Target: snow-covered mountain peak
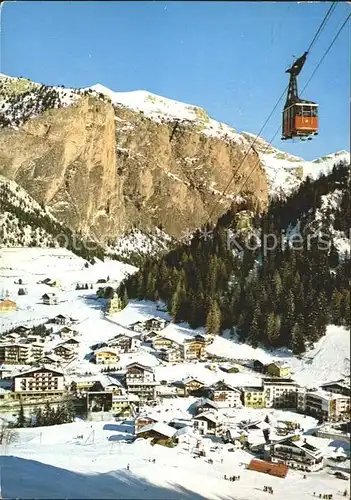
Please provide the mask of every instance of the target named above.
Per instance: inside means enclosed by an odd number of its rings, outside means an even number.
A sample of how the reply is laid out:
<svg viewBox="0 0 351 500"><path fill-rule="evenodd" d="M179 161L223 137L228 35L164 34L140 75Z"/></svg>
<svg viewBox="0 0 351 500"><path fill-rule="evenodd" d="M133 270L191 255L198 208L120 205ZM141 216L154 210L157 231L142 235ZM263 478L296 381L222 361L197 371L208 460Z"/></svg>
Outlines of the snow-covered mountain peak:
<svg viewBox="0 0 351 500"><path fill-rule="evenodd" d="M302 158L280 150L274 147L262 138L257 138L254 134L243 132L243 135L249 140L251 144L254 142L253 149L255 149L259 155L267 175L271 193L278 195L287 195L296 189L302 181L308 177L316 180L321 174L326 174L332 169L334 165L340 162L350 163L350 153L343 150L333 153L311 161L302 159Z"/></svg>

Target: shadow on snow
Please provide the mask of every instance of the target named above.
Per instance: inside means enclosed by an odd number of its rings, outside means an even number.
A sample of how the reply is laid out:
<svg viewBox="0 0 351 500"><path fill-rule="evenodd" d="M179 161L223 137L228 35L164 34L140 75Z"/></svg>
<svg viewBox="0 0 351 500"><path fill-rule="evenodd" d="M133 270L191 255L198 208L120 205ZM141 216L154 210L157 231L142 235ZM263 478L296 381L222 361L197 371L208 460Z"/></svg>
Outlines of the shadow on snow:
<svg viewBox="0 0 351 500"><path fill-rule="evenodd" d="M105 473L86 474L75 472L49 465L33 460L29 460L12 456L1 456L0 460L2 481L2 498L9 498L64 499L97 499L101 498L108 499L173 500L205 500L205 497L184 488L180 485L169 483L169 488L157 486L150 483L145 479L134 475L133 471L122 469ZM218 496L218 500L231 500L227 497L222 497Z"/></svg>

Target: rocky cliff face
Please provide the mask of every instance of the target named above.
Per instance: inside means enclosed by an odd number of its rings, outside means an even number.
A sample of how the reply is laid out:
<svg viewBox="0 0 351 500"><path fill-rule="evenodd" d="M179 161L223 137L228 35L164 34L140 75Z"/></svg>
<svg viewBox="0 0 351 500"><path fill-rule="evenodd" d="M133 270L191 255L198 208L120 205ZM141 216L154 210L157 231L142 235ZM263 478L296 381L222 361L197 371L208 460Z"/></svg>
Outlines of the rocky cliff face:
<svg viewBox="0 0 351 500"><path fill-rule="evenodd" d="M215 218L226 210L239 194L250 198L262 208L266 205L268 198L266 176L256 152L250 152L224 196L223 191L249 147L249 140L228 127L212 120L199 108L176 103L179 107L174 111L174 102L146 93L129 93L124 101L100 87L88 92L79 92L69 99L62 89L51 90L48 98L47 87L34 85L11 94L8 89L0 88L0 99L3 103L0 133L0 174L18 183L37 201L47 206L55 217L83 234L93 236L105 243L134 226L149 230L160 224L169 235L180 237L186 229L192 230L204 223L216 204ZM245 186L245 193L240 192L243 181L252 173ZM53 93L61 96L61 101L52 97Z"/></svg>

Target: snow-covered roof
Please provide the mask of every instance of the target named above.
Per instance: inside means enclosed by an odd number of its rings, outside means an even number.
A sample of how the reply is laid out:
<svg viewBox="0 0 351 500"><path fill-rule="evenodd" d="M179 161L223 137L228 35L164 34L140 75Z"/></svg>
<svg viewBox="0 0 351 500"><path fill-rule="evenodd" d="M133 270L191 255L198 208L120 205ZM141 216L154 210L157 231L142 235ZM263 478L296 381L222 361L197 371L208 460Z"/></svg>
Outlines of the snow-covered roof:
<svg viewBox="0 0 351 500"><path fill-rule="evenodd" d="M326 400L327 401L332 401L336 399L349 399L349 396L344 395L330 392L327 391L322 389L317 389L319 390L310 391L306 391L306 395L316 396Z"/></svg>
<svg viewBox="0 0 351 500"><path fill-rule="evenodd" d="M327 382L321 385L321 388L328 387L333 385L337 385L344 388L350 388L350 381L349 381L346 379L339 379L339 380Z"/></svg>
<svg viewBox="0 0 351 500"><path fill-rule="evenodd" d="M245 432L237 427L233 427L229 429L227 431L231 439L239 439L244 433Z"/></svg>
<svg viewBox="0 0 351 500"><path fill-rule="evenodd" d="M153 423L145 426L136 432L137 435L141 433L152 431L156 432L169 438L173 437L175 435L176 431L175 429L171 427L166 424L159 422L155 422Z"/></svg>
<svg viewBox="0 0 351 500"><path fill-rule="evenodd" d="M129 364L126 367L127 370L133 367L138 367L145 371L151 372L152 374L153 370L151 367L147 366L144 365L138 362L133 362Z"/></svg>
<svg viewBox="0 0 351 500"><path fill-rule="evenodd" d="M99 380L102 386L105 388L112 385L119 387L123 387L119 380L116 379L116 378L108 376L109 375L104 375L99 378Z"/></svg>
<svg viewBox="0 0 351 500"><path fill-rule="evenodd" d="M29 369L19 373L12 378L21 377L33 373L44 370L47 371L54 373L56 373L63 376L64 374L62 370L58 368L52 368L51 366L43 365L42 366L34 368Z"/></svg>
<svg viewBox="0 0 351 500"><path fill-rule="evenodd" d="M74 352L73 346L72 348L71 346L66 344L67 343L61 343L57 345L53 348L54 351L59 348L62 348L68 351L71 351L73 354Z"/></svg>
<svg viewBox="0 0 351 500"><path fill-rule="evenodd" d="M268 363L268 367L270 365L274 365L281 368L290 368L289 362L288 364L285 360L277 360L275 361L270 362L272 363Z"/></svg>
<svg viewBox="0 0 351 500"><path fill-rule="evenodd" d="M215 382L211 387L212 390L222 390L219 388L223 387L227 388L229 390L234 391L239 393L242 392L238 388L233 386L226 382L222 380Z"/></svg>
<svg viewBox="0 0 351 500"><path fill-rule="evenodd" d="M219 422L217 416L209 412L204 412L194 417L194 419L198 420L202 420L205 419L215 423Z"/></svg>
<svg viewBox="0 0 351 500"><path fill-rule="evenodd" d="M276 443L283 444L286 442L291 446L297 447L313 457L317 457L323 455L322 451L318 448L317 447L312 445L306 441L304 440L301 444L301 440L299 441L292 441L292 436L290 436L276 442Z"/></svg>
<svg viewBox="0 0 351 500"><path fill-rule="evenodd" d="M180 428L176 431L175 436L178 437L184 435L188 435L191 437L196 437L194 433L194 431L192 427L188 426Z"/></svg>
<svg viewBox="0 0 351 500"><path fill-rule="evenodd" d="M95 354L104 353L111 353L116 355L120 355L119 354L118 350L117 350L112 347L102 347L95 351Z"/></svg>
<svg viewBox="0 0 351 500"><path fill-rule="evenodd" d="M213 401L207 398L202 398L195 402L195 404L196 408L203 407L201 406L208 405L215 409L218 409L218 405Z"/></svg>
<svg viewBox="0 0 351 500"><path fill-rule="evenodd" d="M188 377L182 380L181 382L184 386L185 385L193 381L200 383L201 385L205 385L201 380L195 377L188 376Z"/></svg>

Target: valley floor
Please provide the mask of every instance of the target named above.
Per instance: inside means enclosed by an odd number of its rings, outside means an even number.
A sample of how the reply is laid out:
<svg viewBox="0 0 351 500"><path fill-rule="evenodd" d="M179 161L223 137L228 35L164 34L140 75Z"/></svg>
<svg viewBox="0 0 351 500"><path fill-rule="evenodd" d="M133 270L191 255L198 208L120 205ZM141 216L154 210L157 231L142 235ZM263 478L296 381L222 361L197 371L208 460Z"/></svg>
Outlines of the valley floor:
<svg viewBox="0 0 351 500"><path fill-rule="evenodd" d="M252 500L266 499L268 494L262 488L267 485L274 489L274 498L290 500L312 499L314 494L333 494L334 499L340 497L349 484L332 476L328 467L321 472L310 473L305 480L302 473L289 470L286 480L251 471L244 468L254 456L244 451L229 452L226 445L216 442L216 438L202 438L207 457L195 458L192 444L184 444L172 449L157 445L152 447L148 441L138 440L133 443L127 442L133 435L132 423L100 422L77 422L58 426L18 430L16 442L2 447L0 460L1 470L1 492L3 497L41 498L174 499ZM134 268L115 261L100 262L88 268L84 267L84 261L63 249L31 249L1 249L0 262L0 289L17 303L17 311L0 315L0 332L21 324L38 324L61 313L77 318L81 343L78 358L68 366L68 373L98 372L101 368L88 360L91 345L126 331L131 323L154 316L168 317L166 313L156 309L155 304L131 301L123 311L107 318L101 311L105 301L96 299L97 280L110 277L111 286L116 286L128 272L133 272ZM292 367L292 377L300 384L310 387L341 378L349 373L350 335L344 328L329 326L326 335L301 359L294 358L289 351L283 349L273 352L239 343L228 335L216 338L208 349L211 353L237 360L258 359L265 363L274 359L286 359ZM227 374L217 368L213 372L205 367L206 363L185 363L174 365L162 362L145 346L139 353L121 355L121 367L135 360L155 368L156 380L178 380L189 375L199 377L206 385L222 378L234 385L255 384L262 375L245 369L238 373ZM300 419L305 434L330 456L350 451L346 443L309 436L317 423L313 418L293 413L294 420ZM168 400L155 409L169 418L186 415L194 400L190 397ZM270 418L291 417L291 413L275 410L256 410L244 408L240 410L240 418L263 418L268 414ZM192 336L196 333L183 324L171 324L167 327L173 336ZM55 291L59 299L58 305L46 306L41 303L41 296L49 291ZM47 277L60 280L61 285L55 290L37 282ZM22 279L28 295L18 296L18 279ZM93 284L93 289L76 290L76 283ZM240 475L240 481L232 482L224 480L224 476ZM207 463L210 457L214 464Z"/></svg>

